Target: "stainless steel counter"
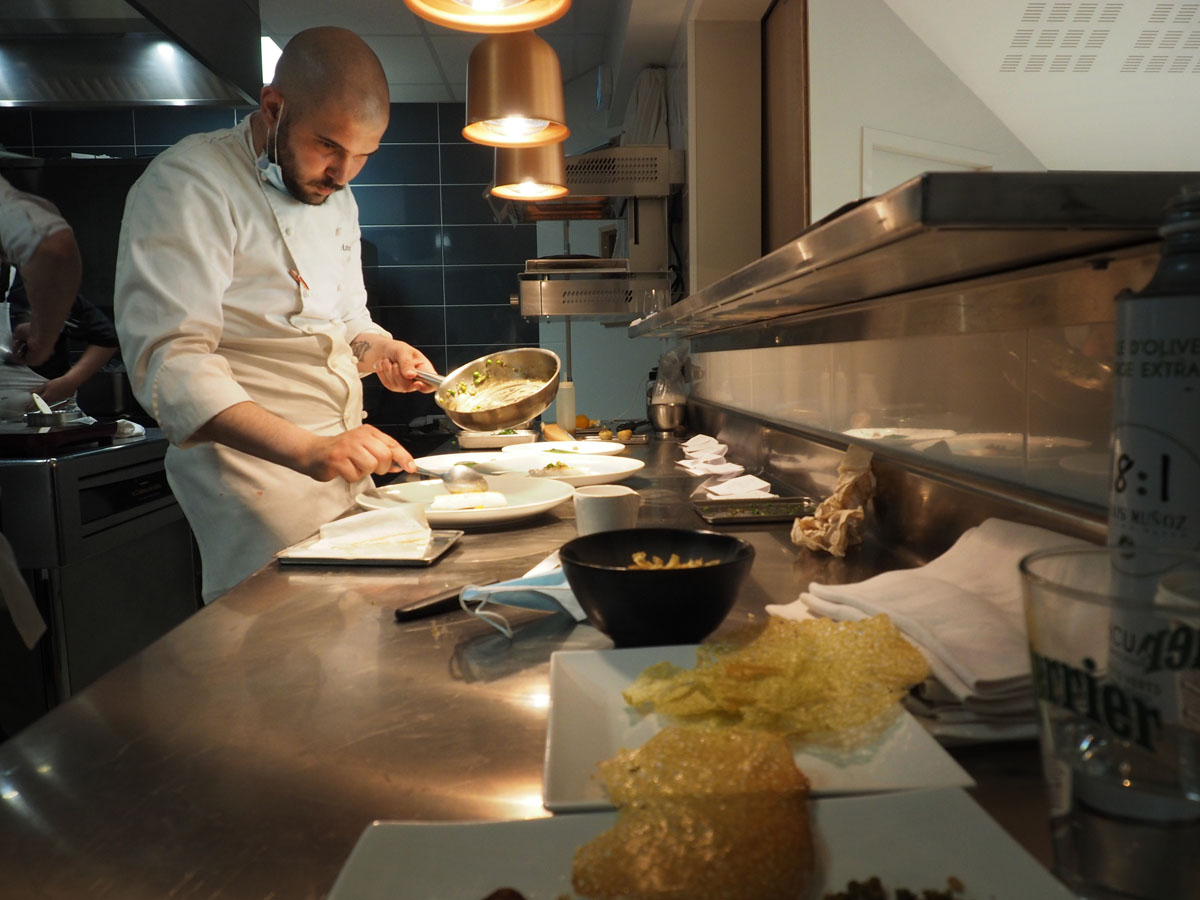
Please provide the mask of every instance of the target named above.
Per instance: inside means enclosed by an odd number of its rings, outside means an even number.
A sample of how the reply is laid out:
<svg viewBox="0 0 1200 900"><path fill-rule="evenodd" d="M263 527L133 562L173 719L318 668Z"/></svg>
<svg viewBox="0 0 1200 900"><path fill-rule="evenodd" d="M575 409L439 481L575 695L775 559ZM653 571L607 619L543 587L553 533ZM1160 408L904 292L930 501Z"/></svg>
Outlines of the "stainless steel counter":
<svg viewBox="0 0 1200 900"><path fill-rule="evenodd" d="M362 830L372 819L491 820L545 816L540 797L549 654L558 649L607 648L608 639L562 614L518 613L510 617L517 633L511 642L463 613L401 625L393 620L394 607L469 581L518 576L574 534L571 505L520 524L470 533L433 568L282 569L272 564L0 747L0 897L108 900L322 898ZM758 619L766 602L794 598L809 580L854 581L893 565L889 553L869 542L845 560L814 556L789 544L786 525L756 525L732 530L757 548L755 566L724 629ZM957 755L980 782L976 797L1041 860L1049 857L1044 801L1031 743L968 748ZM686 496L698 481L674 467L678 443L657 442L630 449L648 465L628 482L645 497L640 524L701 525Z"/></svg>

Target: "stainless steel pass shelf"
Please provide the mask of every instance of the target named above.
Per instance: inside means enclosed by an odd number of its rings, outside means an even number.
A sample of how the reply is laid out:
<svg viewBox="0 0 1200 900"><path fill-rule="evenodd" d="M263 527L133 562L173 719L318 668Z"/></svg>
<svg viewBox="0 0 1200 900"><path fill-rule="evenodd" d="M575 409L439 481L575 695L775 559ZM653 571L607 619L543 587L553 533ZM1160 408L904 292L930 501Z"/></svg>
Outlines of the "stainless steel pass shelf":
<svg viewBox="0 0 1200 900"><path fill-rule="evenodd" d="M833 314L863 301L1155 242L1166 201L1186 185L1200 183L1200 172L1135 172L963 173L925 173L874 198L868 198L811 226L789 243L672 306L630 326L630 336L693 337L724 333L723 346L761 345L761 333L739 342L735 331L820 310Z"/></svg>

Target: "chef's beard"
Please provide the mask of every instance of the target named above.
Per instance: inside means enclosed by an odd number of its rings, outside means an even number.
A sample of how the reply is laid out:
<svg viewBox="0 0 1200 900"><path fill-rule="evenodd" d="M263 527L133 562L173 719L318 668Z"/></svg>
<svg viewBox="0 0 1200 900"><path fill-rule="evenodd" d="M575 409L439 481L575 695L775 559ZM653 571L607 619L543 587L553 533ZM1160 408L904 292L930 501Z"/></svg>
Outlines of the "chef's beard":
<svg viewBox="0 0 1200 900"><path fill-rule="evenodd" d="M285 122L281 116L276 139L276 153L285 186L292 197L300 202L310 205L322 205L330 196L346 187L328 178L324 178L302 184L295 176L295 155L291 148L290 135L290 122ZM317 188L326 188L330 190L330 194L317 193Z"/></svg>

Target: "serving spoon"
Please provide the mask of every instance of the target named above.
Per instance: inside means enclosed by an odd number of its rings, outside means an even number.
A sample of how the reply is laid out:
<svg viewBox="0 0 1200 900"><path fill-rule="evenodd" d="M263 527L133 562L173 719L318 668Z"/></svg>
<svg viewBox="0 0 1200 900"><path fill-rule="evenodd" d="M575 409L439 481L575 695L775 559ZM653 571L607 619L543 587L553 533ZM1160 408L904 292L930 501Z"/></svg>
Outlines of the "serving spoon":
<svg viewBox="0 0 1200 900"><path fill-rule="evenodd" d="M456 494L478 492L485 492L489 489L486 479L471 467L457 462L442 474L443 484L449 493Z"/></svg>

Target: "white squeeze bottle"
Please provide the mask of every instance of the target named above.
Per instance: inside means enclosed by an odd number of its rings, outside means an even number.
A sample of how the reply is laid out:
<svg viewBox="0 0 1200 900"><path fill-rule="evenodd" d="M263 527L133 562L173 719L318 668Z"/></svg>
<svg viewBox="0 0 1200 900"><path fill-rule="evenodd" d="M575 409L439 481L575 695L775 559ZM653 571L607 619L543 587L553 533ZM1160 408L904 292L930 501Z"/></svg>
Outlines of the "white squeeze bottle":
<svg viewBox="0 0 1200 900"><path fill-rule="evenodd" d="M1168 203L1165 220L1159 231L1163 239L1160 263L1150 281L1139 293L1123 291L1117 296L1116 321L1117 340L1114 379L1112 464L1109 503L1109 544L1200 550L1200 187L1199 183L1184 190Z"/></svg>

